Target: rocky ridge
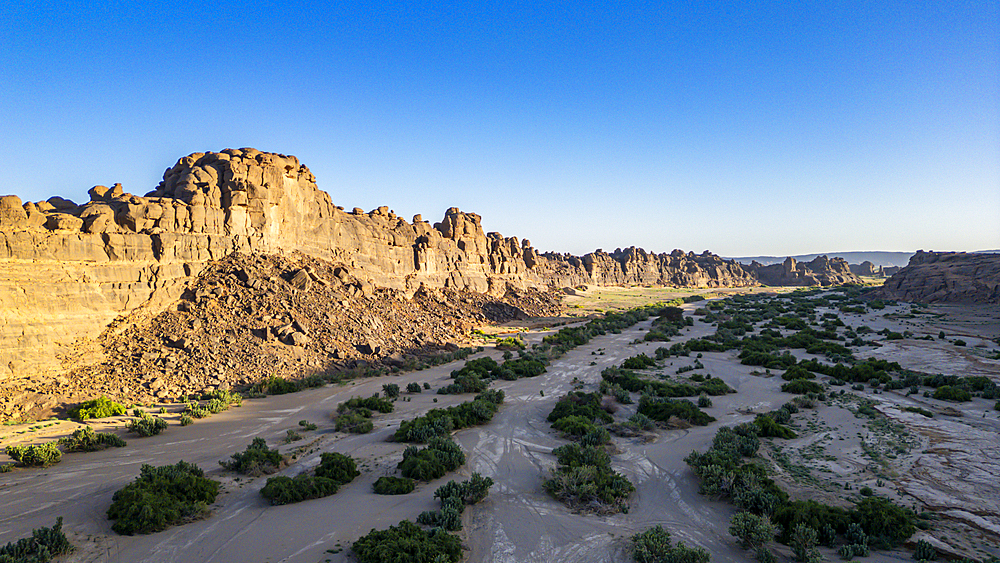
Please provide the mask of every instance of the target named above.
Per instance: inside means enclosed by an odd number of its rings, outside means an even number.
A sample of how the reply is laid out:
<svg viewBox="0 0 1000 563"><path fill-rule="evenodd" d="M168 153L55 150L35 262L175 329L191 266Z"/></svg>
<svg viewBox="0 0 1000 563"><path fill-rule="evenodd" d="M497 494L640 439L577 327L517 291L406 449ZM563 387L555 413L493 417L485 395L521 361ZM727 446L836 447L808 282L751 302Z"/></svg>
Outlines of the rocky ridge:
<svg viewBox="0 0 1000 563"><path fill-rule="evenodd" d="M820 256L808 262L798 262L793 258L788 256L782 264L763 265L755 261L745 268L764 284L774 286L827 286L849 284L858 284L862 281L854 274L846 261L841 258L828 258L824 256Z"/></svg>
<svg viewBox="0 0 1000 563"><path fill-rule="evenodd" d="M993 304L1000 303L1000 255L984 253L942 252L925 252L921 250L911 257L909 264L886 280L878 294L884 298L929 303L941 303L945 302Z"/></svg>
<svg viewBox="0 0 1000 563"><path fill-rule="evenodd" d="M280 256L236 253L210 264L188 287L180 300L151 318L120 317L97 338L100 360L64 374L15 377L0 381L0 420L35 419L49 415L61 406L103 394L126 403L169 399L219 388L244 388L272 376L293 377L371 367L412 368L430 356L451 348L476 325L558 314L559 297L532 289L506 288L503 295L421 286L410 297L399 289L378 288L356 275L349 267L298 253Z"/></svg>

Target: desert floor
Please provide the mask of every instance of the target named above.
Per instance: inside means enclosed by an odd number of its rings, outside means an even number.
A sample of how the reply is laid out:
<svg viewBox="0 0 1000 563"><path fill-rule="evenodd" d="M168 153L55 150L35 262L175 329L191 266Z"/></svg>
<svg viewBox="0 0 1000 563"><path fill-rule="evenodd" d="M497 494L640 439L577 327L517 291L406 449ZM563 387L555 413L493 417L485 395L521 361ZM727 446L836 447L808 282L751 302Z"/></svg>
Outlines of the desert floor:
<svg viewBox="0 0 1000 563"><path fill-rule="evenodd" d="M0 476L0 543L16 540L60 518L77 551L61 560L79 562L330 562L351 560L350 544L373 528L384 528L439 506L432 493L445 482L478 472L495 480L489 498L465 511L462 535L470 562L628 561L627 536L662 523L676 539L708 549L717 563L753 560L728 533L731 504L698 495L698 480L682 460L693 450L706 450L719 426L751 421L757 412L771 411L794 397L780 391L782 380L740 364L735 352L705 353L701 372L724 379L738 393L715 397L707 412L719 420L706 427L666 430L638 438L613 437L613 466L637 485L627 514L604 516L574 513L542 491L542 483L555 463L551 450L567 442L544 421L558 398L572 389L597 390L601 370L642 352L651 356L660 343L639 343L651 324L648 320L616 335L598 337L553 362L541 377L492 383L506 392L506 401L489 425L458 431L454 436L469 458L460 470L402 496L375 496L370 487L379 476L393 473L406 445L387 441L401 422L427 410L471 400L471 395L404 394L394 413L375 416L376 430L363 436L334 432L331 414L342 400L379 393L383 383L429 383L435 389L451 382L449 375L462 361L421 371L258 399L182 428L173 423L163 434L145 439L127 435L128 447L87 454L65 454L60 464L44 469L18 469ZM795 440L765 440L760 453L772 462L776 478L795 496L848 505L863 485L919 511L933 511L938 517L934 530L917 533L944 548L982 557L1000 554L1000 488L994 476L1000 473L1000 414L983 398L959 405L900 392L853 391L794 415ZM841 314L844 323L933 335L936 341L896 340L855 353L900 362L904 367L934 373L1000 377L1000 361L988 359L1000 330L1000 309L927 306L916 311L904 304L865 314ZM115 535L105 514L114 492L135 478L142 464L160 465L183 460L197 464L225 485L208 518L154 534L130 537ZM274 447L303 419L320 427L280 450L301 454L282 474L293 476L318 464L320 452L335 451L354 456L363 474L331 497L272 507L258 494L267 477L252 479L225 471L217 464L261 435ZM77 423L65 422L0 427L2 443L37 442L69 433ZM671 342L712 334L714 327L698 321ZM872 552L871 561L911 561L910 551ZM874 419L855 414L860 399L870 399L885 417ZM654 371L669 374L695 361L692 357L668 359ZM969 342L963 349L936 337L939 330ZM122 428L124 416L95 423L95 429ZM914 405L936 412L934 419L901 410ZM623 420L635 411L635 405L620 405L615 417ZM537 343L545 333L532 331L526 340ZM773 543L778 554L791 555L787 548ZM499 359L498 350L483 352ZM826 559L840 560L827 550Z"/></svg>

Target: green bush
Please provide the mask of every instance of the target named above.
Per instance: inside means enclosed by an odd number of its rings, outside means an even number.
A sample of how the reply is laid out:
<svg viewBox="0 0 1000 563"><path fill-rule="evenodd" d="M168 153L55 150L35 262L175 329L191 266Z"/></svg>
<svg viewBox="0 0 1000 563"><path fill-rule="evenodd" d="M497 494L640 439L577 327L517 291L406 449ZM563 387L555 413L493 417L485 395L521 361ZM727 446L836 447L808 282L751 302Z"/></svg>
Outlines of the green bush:
<svg viewBox="0 0 1000 563"><path fill-rule="evenodd" d="M553 428L569 436L580 437L596 429L593 423L589 420L582 416L576 415L573 415L557 419L552 425Z"/></svg>
<svg viewBox="0 0 1000 563"><path fill-rule="evenodd" d="M260 394L277 395L297 392L300 387L296 382L290 381L278 376L273 375L268 378L258 383L253 386L253 391Z"/></svg>
<svg viewBox="0 0 1000 563"><path fill-rule="evenodd" d="M118 533L125 535L156 532L183 521L203 516L207 513L207 506L216 500L220 483L204 477L204 472L195 465L181 461L174 465L155 467L144 464L137 479L115 493L106 517L116 521L111 528Z"/></svg>
<svg viewBox="0 0 1000 563"><path fill-rule="evenodd" d="M633 535L630 539L631 554L636 563L709 563L711 557L707 551L699 547L689 548L679 541L676 546L671 544L670 533L658 525L643 532Z"/></svg>
<svg viewBox="0 0 1000 563"><path fill-rule="evenodd" d="M374 427L373 423L370 419L365 417L362 412L356 411L350 411L338 416L335 421L335 429L339 431L358 434L364 434L372 431Z"/></svg>
<svg viewBox="0 0 1000 563"><path fill-rule="evenodd" d="M599 512L608 513L627 511L627 499L635 489L631 482L611 469L610 458L607 453L593 446L574 444L568 444L552 450L557 458L557 467L552 470L552 477L544 482L543 487L554 497L572 507L595 509Z"/></svg>
<svg viewBox="0 0 1000 563"><path fill-rule="evenodd" d="M700 410L695 404L687 400L661 399L654 399L644 395L640 400L638 412L654 420L665 422L669 420L672 416L695 425L704 426L717 419Z"/></svg>
<svg viewBox="0 0 1000 563"><path fill-rule="evenodd" d="M21 446L7 446L5 450L7 455L23 466L34 467L46 467L58 463L61 459L61 453L55 442L43 443L45 444Z"/></svg>
<svg viewBox="0 0 1000 563"><path fill-rule="evenodd" d="M800 394L815 393L823 393L823 388L821 384L815 382L802 379L796 379L782 385L781 391L788 393Z"/></svg>
<svg viewBox="0 0 1000 563"><path fill-rule="evenodd" d="M378 531L373 529L366 535L360 538L351 546L360 563L457 563L462 557L461 539L438 527L427 533L412 522L405 520L394 527Z"/></svg>
<svg viewBox="0 0 1000 563"><path fill-rule="evenodd" d="M774 538L776 531L775 527L767 516L756 515L749 512L738 512L733 516L729 530L730 534L738 538L745 549L759 549Z"/></svg>
<svg viewBox="0 0 1000 563"><path fill-rule="evenodd" d="M299 420L298 425L305 431L313 431L317 430L318 426L314 423L312 423L307 420Z"/></svg>
<svg viewBox="0 0 1000 563"><path fill-rule="evenodd" d="M315 471L316 476L330 479L341 485L349 483L360 474L356 466L356 462L349 456L338 453L331 453L325 452L321 454L321 462Z"/></svg>
<svg viewBox="0 0 1000 563"><path fill-rule="evenodd" d="M114 434L110 433L96 433L91 426L85 426L74 431L71 436L63 438L58 441L59 445L65 448L67 452L89 452L96 451L111 447L122 447L126 446L126 441Z"/></svg>
<svg viewBox="0 0 1000 563"><path fill-rule="evenodd" d="M406 389L408 393L420 393L422 390L420 384L414 382L408 383Z"/></svg>
<svg viewBox="0 0 1000 563"><path fill-rule="evenodd" d="M273 505L291 504L312 499L325 497L334 494L338 491L338 485L334 480L322 477L312 476L305 474L301 474L293 478L285 476L270 477L261 491L262 496Z"/></svg>
<svg viewBox="0 0 1000 563"><path fill-rule="evenodd" d="M448 472L456 469L465 463L465 456L458 444L449 439L437 437L430 439L426 447L421 450L412 445L404 450L402 460L397 466L404 477L424 481L430 481L442 477Z"/></svg>
<svg viewBox="0 0 1000 563"><path fill-rule="evenodd" d="M403 421L393 436L396 441L424 443L433 438L447 436L454 430L484 424L491 420L505 397L504 391L490 389L477 396L471 401L443 409L433 409L424 415L409 421Z"/></svg>
<svg viewBox="0 0 1000 563"><path fill-rule="evenodd" d="M377 394L369 398L353 397L347 401L340 404L337 409L337 413L343 413L350 410L365 409L372 411L376 411L384 414L393 412L394 406L391 401L382 398Z"/></svg>
<svg viewBox="0 0 1000 563"><path fill-rule="evenodd" d="M964 389L957 387L953 387L948 385L944 385L936 389L933 395L934 399L956 402L965 402L970 401L972 397L970 392Z"/></svg>
<svg viewBox="0 0 1000 563"><path fill-rule="evenodd" d="M135 433L141 437L147 437L159 434L168 427L166 421L158 417L146 415L130 421L126 424L126 429L131 432Z"/></svg>
<svg viewBox="0 0 1000 563"><path fill-rule="evenodd" d="M913 554L913 559L919 561L932 561L937 559L938 553L931 543L923 539L918 540Z"/></svg>
<svg viewBox="0 0 1000 563"><path fill-rule="evenodd" d="M72 418L80 420L96 419L122 415L126 414L126 407L113 401L102 395L101 397L82 403L77 407L68 411L68 415Z"/></svg>
<svg viewBox="0 0 1000 563"><path fill-rule="evenodd" d="M441 500L441 510L423 512L418 517L417 522L425 525L442 527L447 530L454 531L461 529L461 515L466 505L476 504L486 497L493 482L489 477L483 477L478 473L473 473L470 479L461 483L450 481L435 491L434 497Z"/></svg>
<svg viewBox="0 0 1000 563"><path fill-rule="evenodd" d="M775 437L785 439L793 439L797 437L796 433L790 429L776 422L771 416L765 414L761 414L756 416L754 422L758 429L758 436L765 437Z"/></svg>
<svg viewBox="0 0 1000 563"><path fill-rule="evenodd" d="M382 384L383 393L387 399L392 399L397 398L400 394L400 388L398 384L394 383L388 384Z"/></svg>
<svg viewBox="0 0 1000 563"><path fill-rule="evenodd" d="M53 527L34 529L30 538L23 538L0 547L0 563L47 563L54 557L68 553L74 549L61 529L63 520L60 516Z"/></svg>
<svg viewBox="0 0 1000 563"><path fill-rule="evenodd" d="M643 353L626 359L621 366L624 369L644 369L648 367L653 367L656 365L654 360Z"/></svg>
<svg viewBox="0 0 1000 563"><path fill-rule="evenodd" d="M277 450L269 449L264 438L256 437L244 451L232 454L231 460L218 462L226 469L255 477L266 474L272 474L280 469L284 458Z"/></svg>
<svg viewBox="0 0 1000 563"><path fill-rule="evenodd" d="M561 398L546 419L551 423L555 423L559 419L571 416L577 416L590 421L599 421L603 423L610 423L614 418L601 407L601 396L596 393L587 393L579 391L574 391Z"/></svg>
<svg viewBox="0 0 1000 563"><path fill-rule="evenodd" d="M378 478L373 485L373 489L374 493L382 495L390 495L407 494L413 491L415 487L415 481L411 479L388 476L383 476Z"/></svg>

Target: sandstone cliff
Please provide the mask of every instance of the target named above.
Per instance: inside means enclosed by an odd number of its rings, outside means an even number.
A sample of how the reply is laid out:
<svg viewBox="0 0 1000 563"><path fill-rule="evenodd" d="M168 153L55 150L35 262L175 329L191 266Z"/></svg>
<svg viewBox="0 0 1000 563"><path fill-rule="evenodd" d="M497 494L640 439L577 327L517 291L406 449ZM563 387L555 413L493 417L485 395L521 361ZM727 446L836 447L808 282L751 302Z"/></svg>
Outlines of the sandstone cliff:
<svg viewBox="0 0 1000 563"><path fill-rule="evenodd" d="M825 256L820 256L809 262L798 262L793 258L789 257L781 264L763 265L755 261L745 268L751 272L765 285L780 286L828 286L857 283L861 283L860 279L852 273L847 262L840 258L834 258L830 259Z"/></svg>
<svg viewBox="0 0 1000 563"><path fill-rule="evenodd" d="M955 252L930 252L918 251L910 260L909 264L887 280L877 294L885 298L930 303L943 302L1000 304L1000 254L990 254Z"/></svg>
<svg viewBox="0 0 1000 563"><path fill-rule="evenodd" d="M449 208L442 221L433 225L416 215L409 223L384 206L369 212L335 206L327 193L318 189L314 175L294 157L248 149L229 149L216 153L196 153L182 158L164 173L162 182L146 196L129 195L120 184L91 188L89 202L79 204L56 196L44 202L22 202L15 196L0 197L0 376L51 372L96 359L98 351L78 344L99 335L119 315L130 313L133 319L153 316L175 300L209 264L235 252L272 254L296 251L350 267L364 286L396 289L411 297L421 286L502 295L507 289L590 284L666 284L688 286L754 285L757 281L737 265L707 253L697 256L680 252L657 255L633 248L609 254L598 252L580 258L538 254L526 240L483 232L479 215Z"/></svg>

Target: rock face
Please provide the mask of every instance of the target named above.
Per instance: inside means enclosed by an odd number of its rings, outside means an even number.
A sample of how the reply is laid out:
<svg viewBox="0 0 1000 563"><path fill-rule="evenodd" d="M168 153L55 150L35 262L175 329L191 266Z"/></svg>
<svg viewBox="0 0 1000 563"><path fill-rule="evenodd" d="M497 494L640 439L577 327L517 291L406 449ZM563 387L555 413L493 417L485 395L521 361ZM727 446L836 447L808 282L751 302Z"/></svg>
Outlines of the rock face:
<svg viewBox="0 0 1000 563"><path fill-rule="evenodd" d="M804 263L798 262L793 258L789 257L781 264L763 265L755 261L747 267L763 284L775 286L828 286L862 282L852 271L847 262L840 258L834 258L830 259L825 256L819 256L811 261Z"/></svg>
<svg viewBox="0 0 1000 563"><path fill-rule="evenodd" d="M1000 304L1000 255L996 254L954 252L930 252L918 251L910 260L908 265L887 279L879 293L885 298L930 303L944 302Z"/></svg>
<svg viewBox="0 0 1000 563"><path fill-rule="evenodd" d="M882 276L883 275L881 267L876 267L871 261L865 261L860 264L849 264L850 272L857 276L872 277Z"/></svg>
<svg viewBox="0 0 1000 563"><path fill-rule="evenodd" d="M538 253L528 241L483 231L480 216L452 208L433 226L418 215L409 223L384 206L368 212L335 206L327 193L318 189L313 174L294 157L246 148L190 154L166 170L157 188L144 196L128 194L120 184L92 187L89 201L81 205L57 196L42 202L23 202L15 196L0 196L0 379L18 374L48 373L95 361L93 340L121 314L153 316L178 299L208 265L234 253L276 254L297 252L344 266L357 278L359 291L370 296L376 288L390 288L412 297L420 287L503 295L509 288L522 289L583 285L646 285L665 284L688 287L750 286L760 283L829 284L842 282L832 266L801 273L795 264L787 275L762 276L707 252L654 254L635 248L575 256ZM307 272L295 274L294 287L305 292L315 282ZM282 337L304 347L308 338L290 333Z"/></svg>

